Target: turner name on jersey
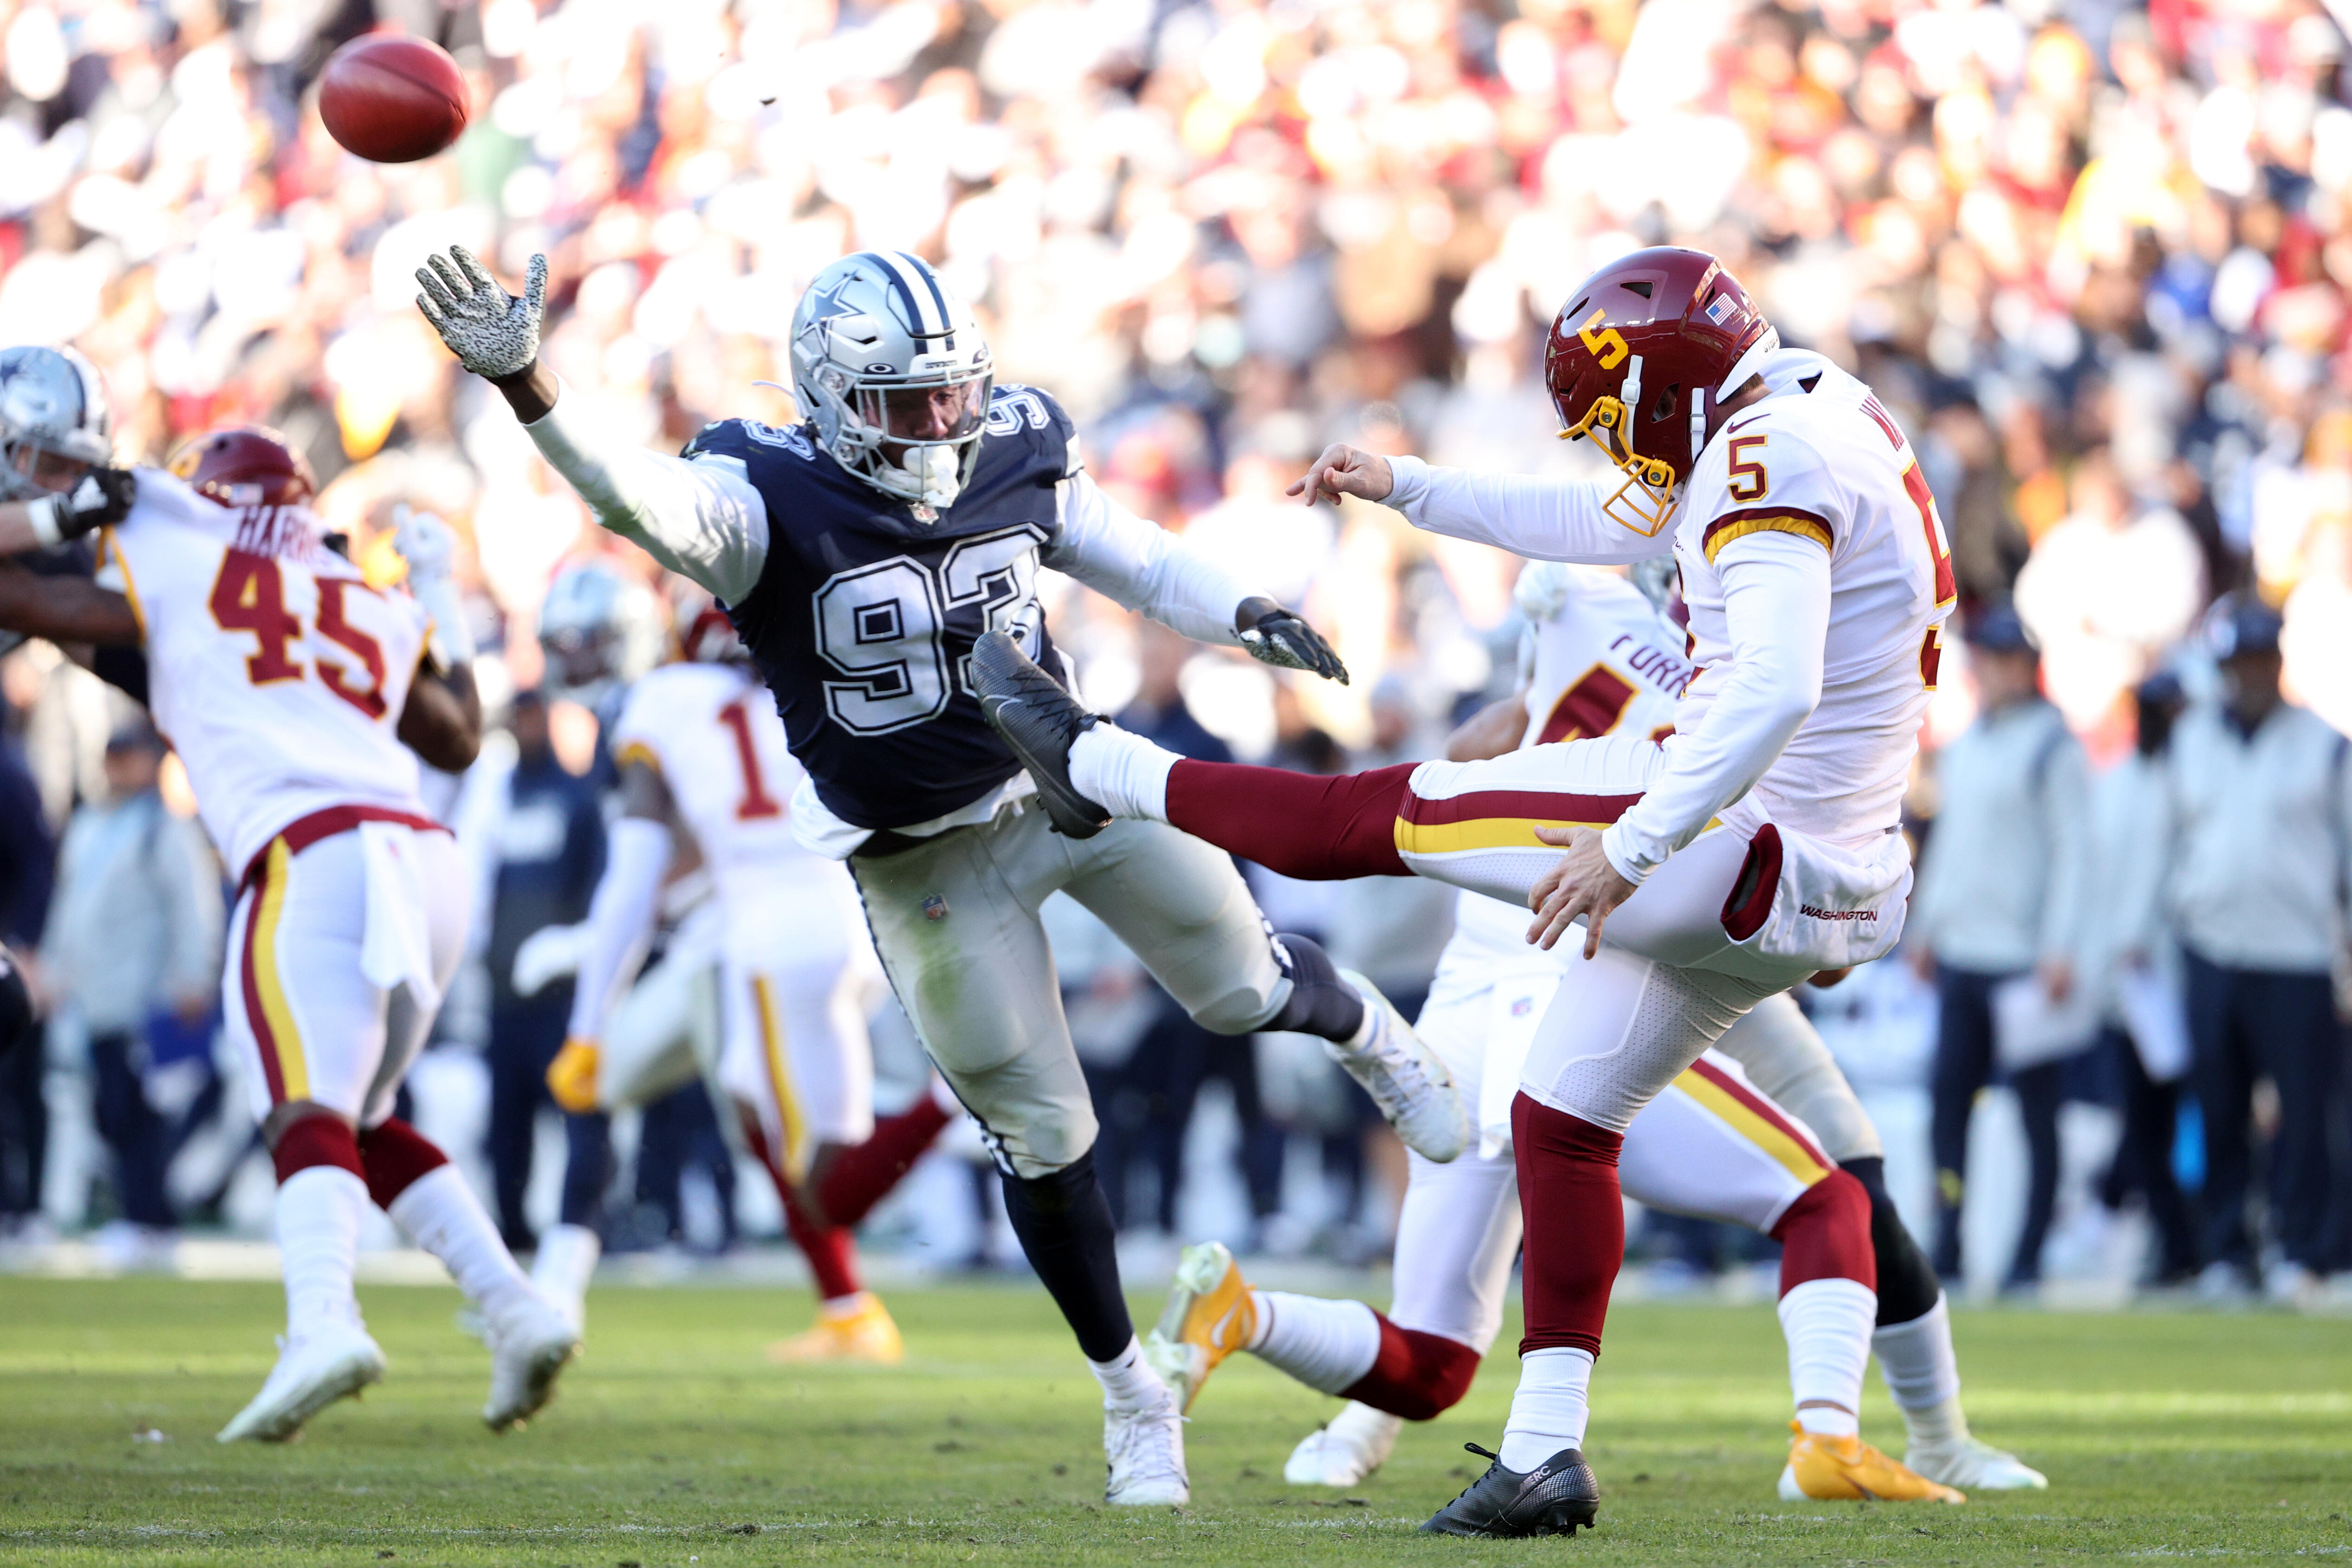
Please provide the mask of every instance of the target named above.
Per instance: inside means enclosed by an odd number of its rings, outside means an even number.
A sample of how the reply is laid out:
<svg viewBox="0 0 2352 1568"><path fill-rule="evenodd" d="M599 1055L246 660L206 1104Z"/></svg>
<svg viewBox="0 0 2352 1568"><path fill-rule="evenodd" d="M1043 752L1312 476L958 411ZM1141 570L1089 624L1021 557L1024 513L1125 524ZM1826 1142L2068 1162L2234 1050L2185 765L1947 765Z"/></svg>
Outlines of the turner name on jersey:
<svg viewBox="0 0 2352 1568"><path fill-rule="evenodd" d="M409 594L371 589L355 565L327 546L319 519L305 507L222 507L162 470L141 468L133 510L103 537L100 580L130 597L144 637L152 717L182 757L206 826L234 872L238 871L284 826L314 812L341 805L372 805L422 816L417 760L395 732L425 646L427 614Z"/></svg>
<svg viewBox="0 0 2352 1568"><path fill-rule="evenodd" d="M1015 774L1019 766L984 721L965 669L974 642L989 628L1013 631L1034 658L1055 667L1034 587L1041 559L1049 565L1060 530L1056 486L1078 469L1070 419L1050 395L1028 387L996 388L971 479L953 504L928 521L844 468L799 430L730 419L706 426L683 450L688 459L736 464L766 505L770 540L760 581L728 612L774 700L791 745L824 807L856 828L876 829L922 824L977 800Z"/></svg>

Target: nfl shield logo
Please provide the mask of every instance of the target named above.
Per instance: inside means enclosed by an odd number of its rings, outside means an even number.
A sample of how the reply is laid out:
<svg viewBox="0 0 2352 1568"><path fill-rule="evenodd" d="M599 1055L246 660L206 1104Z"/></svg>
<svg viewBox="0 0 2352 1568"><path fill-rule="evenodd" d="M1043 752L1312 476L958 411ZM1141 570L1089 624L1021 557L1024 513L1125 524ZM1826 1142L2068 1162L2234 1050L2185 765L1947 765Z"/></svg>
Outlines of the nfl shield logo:
<svg viewBox="0 0 2352 1568"><path fill-rule="evenodd" d="M950 911L946 899L940 895L934 894L925 897L922 907L927 919L935 921L945 919Z"/></svg>

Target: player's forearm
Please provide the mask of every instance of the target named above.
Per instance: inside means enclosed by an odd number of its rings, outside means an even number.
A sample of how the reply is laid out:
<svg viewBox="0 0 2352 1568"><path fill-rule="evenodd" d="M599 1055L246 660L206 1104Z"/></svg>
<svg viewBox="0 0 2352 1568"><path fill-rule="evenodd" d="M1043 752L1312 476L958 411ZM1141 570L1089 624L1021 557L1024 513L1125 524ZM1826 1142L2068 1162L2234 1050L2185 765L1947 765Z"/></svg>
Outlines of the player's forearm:
<svg viewBox="0 0 2352 1568"><path fill-rule="evenodd" d="M396 727L396 737L429 765L445 772L458 773L471 766L478 754L483 728L481 703L469 665L459 665L444 676L421 668L413 683Z"/></svg>
<svg viewBox="0 0 2352 1568"><path fill-rule="evenodd" d="M1165 530L1120 506L1081 471L1059 486L1060 533L1045 562L1119 603L1198 641L1236 643L1235 612L1252 592L1218 564Z"/></svg>
<svg viewBox="0 0 2352 1568"><path fill-rule="evenodd" d="M737 603L758 582L770 538L765 506L751 485L711 465L656 454L603 429L584 400L556 384L550 384L544 410L523 426L543 457L581 495L600 525L638 544L661 563L697 583L728 603ZM543 368L534 366L531 375L546 376ZM509 394L520 415L524 405Z"/></svg>
<svg viewBox="0 0 2352 1568"><path fill-rule="evenodd" d="M1617 481L1612 475L1603 482L1489 473L1433 466L1414 457L1390 459L1395 483L1385 501L1418 529L1496 546L1533 559L1589 563L1627 563L1665 553L1672 548L1672 530L1663 528L1655 537L1645 536L1606 517L1601 508Z"/></svg>
<svg viewBox="0 0 2352 1568"><path fill-rule="evenodd" d="M614 823L608 837L606 866L590 903L587 936L577 973L567 1035L575 1039L599 1038L616 992L641 963L657 916L659 890L670 862L672 836L667 825L641 816L624 816Z"/></svg>
<svg viewBox="0 0 2352 1568"><path fill-rule="evenodd" d="M1639 802L1603 834L1603 850L1619 873L1637 882L1696 837L1724 809L1748 793L1780 754L1820 701L1830 595L1828 556L1809 541L1772 534L1738 543L1739 560L1725 563L1726 612L1733 653L1731 675L1699 722L1668 747L1669 768Z"/></svg>
<svg viewBox="0 0 2352 1568"><path fill-rule="evenodd" d="M1458 727L1447 738L1444 755L1450 762L1466 762L1490 759L1517 750L1529 727L1524 689L1489 704Z"/></svg>
<svg viewBox="0 0 2352 1568"><path fill-rule="evenodd" d="M37 574L18 565L0 566L0 628L58 642L111 646L135 646L142 640L142 627L128 597L81 576Z"/></svg>

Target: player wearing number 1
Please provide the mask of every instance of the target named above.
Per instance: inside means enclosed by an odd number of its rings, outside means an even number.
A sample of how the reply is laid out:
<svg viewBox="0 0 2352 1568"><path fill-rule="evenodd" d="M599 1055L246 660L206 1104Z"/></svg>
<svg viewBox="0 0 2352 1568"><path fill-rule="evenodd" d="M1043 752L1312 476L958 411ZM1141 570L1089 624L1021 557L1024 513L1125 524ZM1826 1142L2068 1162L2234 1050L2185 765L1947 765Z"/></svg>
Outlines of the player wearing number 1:
<svg viewBox="0 0 2352 1568"><path fill-rule="evenodd" d="M421 308L464 365L498 385L541 452L586 498L599 520L719 597L774 697L792 750L807 772L792 810L802 843L850 864L886 971L933 1060L983 1129L1001 1172L1012 1225L1104 1387L1108 1501L1168 1505L1188 1500L1180 1414L1167 1386L1144 1363L1120 1289L1108 1208L1090 1162L1097 1121L1062 1011L1037 907L1061 889L1102 917L1196 1020L1218 1033L1292 1030L1320 1035L1413 1147L1442 1162L1464 1147L1467 1122L1443 1067L1370 984L1341 973L1312 942L1270 934L1229 858L1159 824L1068 824L990 728L972 692L974 646L996 632L1058 666L1034 592L1037 569L1050 565L1194 638L1240 645L1265 662L1345 679L1339 659L1306 623L1110 500L1082 469L1069 419L1045 392L993 385L991 352L968 310L918 257L863 251L824 268L795 309L791 352L803 425L781 429L738 418L709 426L672 459L611 439L537 358L544 259L535 258L523 298L513 299L461 250L420 271Z"/></svg>
<svg viewBox="0 0 2352 1568"><path fill-rule="evenodd" d="M469 637L447 573L455 536L436 519L411 513L395 539L409 570L409 592L377 592L324 538L306 464L271 432L241 428L196 438L164 470L137 469L134 500L103 534L98 581L0 573L0 626L58 640L144 647L153 719L181 755L207 830L239 882L223 987L226 1023L279 1178L275 1220L288 1293L288 1328L279 1359L259 1394L220 1433L221 1439L287 1440L317 1411L382 1376L384 1359L363 1325L352 1286L359 1233L371 1199L445 1265L482 1312L494 1363L486 1422L502 1431L540 1409L577 1344L567 1322L530 1287L463 1177L437 1148L393 1113L394 1097L460 957L467 913L454 841L420 802L418 757L453 770L471 763L481 734ZM23 520L0 507L0 528Z"/></svg>

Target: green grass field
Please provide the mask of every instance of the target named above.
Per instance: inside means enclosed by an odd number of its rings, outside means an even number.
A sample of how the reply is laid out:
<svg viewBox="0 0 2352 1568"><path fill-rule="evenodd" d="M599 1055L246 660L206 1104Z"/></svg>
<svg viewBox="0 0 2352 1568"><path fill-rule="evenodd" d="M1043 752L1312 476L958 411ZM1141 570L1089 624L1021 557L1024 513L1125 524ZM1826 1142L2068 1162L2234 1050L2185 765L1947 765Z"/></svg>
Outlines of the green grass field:
<svg viewBox="0 0 2352 1568"><path fill-rule="evenodd" d="M1574 1555L1597 1561L2014 1563L2176 1555L2261 1556L2352 1552L2352 1322L2270 1315L1965 1313L1958 1329L1977 1427L2051 1473L2050 1492L1984 1498L1963 1509L1778 1502L1787 1398L1777 1325L1769 1309L1630 1305L1612 1316L1591 1450L1605 1492L1599 1531L1571 1542L1464 1542L1417 1537L1412 1528L1480 1466L1459 1445L1495 1442L1508 1399L1510 1360L1498 1357L1463 1407L1405 1435L1390 1467L1352 1495L1286 1488L1279 1470L1291 1444L1336 1406L1240 1357L1218 1375L1189 1426L1195 1505L1180 1512L1114 1513L1101 1507L1098 1398L1041 1292L986 1285L893 1293L911 1353L904 1369L784 1372L763 1362L763 1342L805 1321L804 1295L736 1289L611 1289L592 1296L591 1351L534 1429L497 1439L478 1426L485 1356L452 1328L455 1292L417 1287L363 1289L363 1305L392 1364L383 1385L320 1416L297 1446L220 1447L210 1437L268 1369L280 1296L263 1284L8 1279L0 1295L0 1555L45 1563L542 1563L629 1568L830 1562L1299 1563ZM1864 1433L1899 1449L1900 1423L1874 1383Z"/></svg>

